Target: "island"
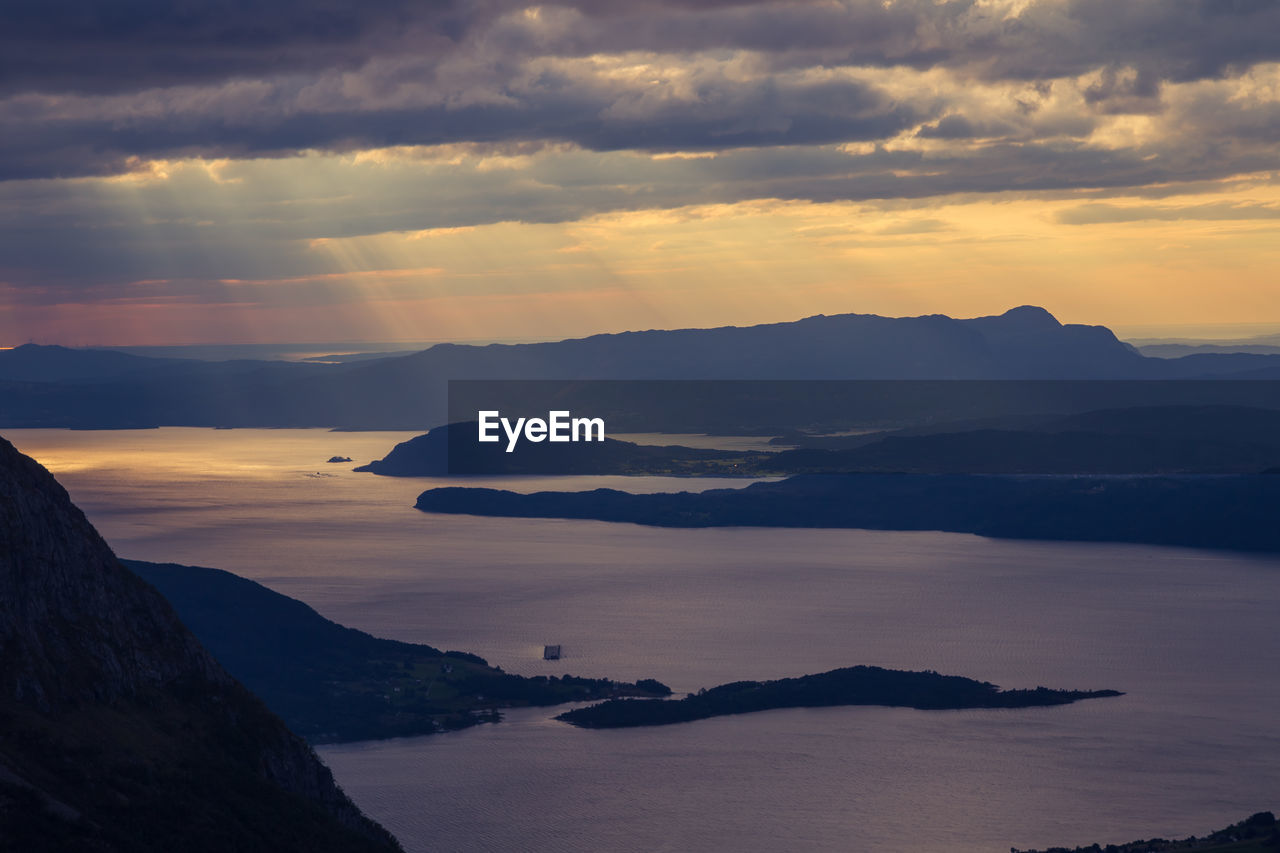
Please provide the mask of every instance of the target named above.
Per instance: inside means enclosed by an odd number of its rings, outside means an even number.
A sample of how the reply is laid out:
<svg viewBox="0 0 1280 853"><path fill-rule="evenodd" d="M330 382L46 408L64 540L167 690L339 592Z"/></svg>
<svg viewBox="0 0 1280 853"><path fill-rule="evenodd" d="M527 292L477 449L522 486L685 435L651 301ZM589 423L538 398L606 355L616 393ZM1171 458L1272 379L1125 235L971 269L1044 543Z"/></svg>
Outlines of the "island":
<svg viewBox="0 0 1280 853"><path fill-rule="evenodd" d="M745 452L670 446L643 445L606 437L603 441L571 443L521 442L509 453L503 441L482 444L477 441L477 421L446 424L397 445L385 457L353 469L387 476L504 475L594 475L605 474L667 476L758 476L760 461L775 454L755 451Z"/></svg>
<svg viewBox="0 0 1280 853"><path fill-rule="evenodd" d="M583 728L613 728L667 725L721 716L785 708L871 705L913 708L923 710L946 710L984 708L1024 708L1062 705L1085 699L1121 696L1116 690L1056 690L1040 687L1030 690L1003 690L991 683L929 671L919 672L894 670L871 666L853 666L816 674L771 681L739 681L690 694L680 700L658 701L615 699L560 714L556 719Z"/></svg>
<svg viewBox="0 0 1280 853"><path fill-rule="evenodd" d="M157 588L189 628L227 670L253 692L295 732L315 744L429 734L501 720L501 708L555 705L624 696L669 697L670 689L652 678L630 683L569 675L524 677L504 672L474 654L379 638L324 618L309 606L245 578L218 569L123 560L125 566Z"/></svg>
<svg viewBox="0 0 1280 853"><path fill-rule="evenodd" d="M336 455L330 457L326 462L333 464L348 463L354 461L351 457Z"/></svg>

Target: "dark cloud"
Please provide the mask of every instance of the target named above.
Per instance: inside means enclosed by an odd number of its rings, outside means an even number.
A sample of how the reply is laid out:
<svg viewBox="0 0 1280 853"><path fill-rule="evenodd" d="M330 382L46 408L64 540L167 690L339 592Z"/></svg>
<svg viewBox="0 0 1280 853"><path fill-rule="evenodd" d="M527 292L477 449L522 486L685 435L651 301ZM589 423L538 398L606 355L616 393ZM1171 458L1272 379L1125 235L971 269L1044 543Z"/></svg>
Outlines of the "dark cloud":
<svg viewBox="0 0 1280 853"><path fill-rule="evenodd" d="M1280 43L1270 35L1280 29L1280 1L1235 3L1230 0L1204 0L1198 3L1157 0L1071 0L1065 3L1042 2L1031 4L1024 13L1009 23L995 44L989 72L1032 79L1084 73L1097 68L1136 68L1144 81L1166 80L1181 82L1223 75L1257 63L1280 59Z"/></svg>
<svg viewBox="0 0 1280 853"><path fill-rule="evenodd" d="M544 27L509 18L497 23L492 34L514 53L527 54L585 55L605 51L639 50L677 52L739 49L773 54L776 65L788 67L826 65L937 67L962 69L987 79L1037 80L1082 74L1099 68L1136 68L1144 79L1182 82L1235 72L1255 63L1280 60L1280 2L1273 0L1177 2L1162 0L1037 0L1012 17L1003 8L965 0L893 0L848 0L841 2L770 2L731 4L705 3L670 4L566 3L547 7L558 11Z"/></svg>
<svg viewBox="0 0 1280 853"><path fill-rule="evenodd" d="M1260 62L1280 60L1280 0L1124 0L1038 0L1011 18L1001 8L964 0L848 0L844 2L652 0L625 3L585 0L541 4L538 17L519 14L526 4L500 0L190 0L178 3L153 0L9 0L0 7L0 85L6 91L118 91L343 68L355 69L374 57L444 55L486 44L499 45L510 61L540 55L573 56L630 50L681 53L715 50L751 50L773 55L782 63L966 68L990 78L1040 79L1079 74L1098 68L1137 68L1142 79L1183 81L1219 75Z"/></svg>
<svg viewBox="0 0 1280 853"><path fill-rule="evenodd" d="M0 180L121 174L147 159L289 157L308 151L342 152L402 145L567 143L594 151L692 152L768 148L769 169L783 163L778 147L797 147L797 160L823 164L812 177L763 174L737 181L725 197L744 198L745 186L776 197L866 197L1073 187L1082 190L1217 178L1279 167L1280 112L1273 95L1238 100L1215 90L1178 95L1178 87L1208 86L1280 56L1280 0L1037 0L1014 15L999 5L967 1L637 0L631 3L579 0L530 7L507 0L182 0L9 0L0 10ZM946 152L884 152L829 173L821 146L858 142L884 144L912 135ZM1117 115L1148 115L1163 122L1151 138L1088 146L1087 139ZM916 157L933 171L914 177L885 164ZM628 179L628 198L659 197L662 191ZM706 173L741 157L719 159Z"/></svg>
<svg viewBox="0 0 1280 853"><path fill-rule="evenodd" d="M377 52L387 50L444 50L491 14L489 4L443 0L195 0L8 0L0 6L0 92L116 92L305 71L359 67Z"/></svg>
<svg viewBox="0 0 1280 853"><path fill-rule="evenodd" d="M1104 69L1099 79L1083 91L1084 101L1104 113L1117 114L1133 114L1158 112L1162 107L1160 100L1161 81L1151 69L1145 68L1128 71L1109 67Z"/></svg>
<svg viewBox="0 0 1280 853"><path fill-rule="evenodd" d="M77 116L74 110L62 115L12 123L12 132L0 138L0 179L108 174L127 169L130 158L286 156L310 149L341 151L402 145L433 145L460 142L552 141L573 143L594 150L644 149L654 151L697 150L785 144L805 145L886 138L913 126L922 117L910 105L898 104L871 86L851 81L738 81L711 72L698 76L695 99L573 78L558 72L543 74L515 98L479 101L467 104L430 103L363 108L355 101L304 111L287 102L276 109L259 103L209 110L146 108Z"/></svg>

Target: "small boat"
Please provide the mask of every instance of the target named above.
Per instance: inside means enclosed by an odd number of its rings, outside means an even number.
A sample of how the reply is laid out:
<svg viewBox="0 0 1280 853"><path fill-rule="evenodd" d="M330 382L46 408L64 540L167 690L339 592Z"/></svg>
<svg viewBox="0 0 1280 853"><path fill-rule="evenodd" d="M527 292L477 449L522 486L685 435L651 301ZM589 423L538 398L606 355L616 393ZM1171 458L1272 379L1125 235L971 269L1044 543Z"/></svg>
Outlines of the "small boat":
<svg viewBox="0 0 1280 853"><path fill-rule="evenodd" d="M561 656L561 645L544 645L543 658L545 660L558 660Z"/></svg>

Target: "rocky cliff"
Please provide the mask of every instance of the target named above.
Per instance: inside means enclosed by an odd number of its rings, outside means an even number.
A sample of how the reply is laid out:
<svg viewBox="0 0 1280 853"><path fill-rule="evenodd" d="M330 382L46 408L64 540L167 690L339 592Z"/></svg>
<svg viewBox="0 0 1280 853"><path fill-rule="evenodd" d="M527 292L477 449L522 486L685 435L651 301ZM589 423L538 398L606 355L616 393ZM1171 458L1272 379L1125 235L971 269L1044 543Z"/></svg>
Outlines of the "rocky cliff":
<svg viewBox="0 0 1280 853"><path fill-rule="evenodd" d="M397 851L395 839L363 815L341 791L310 748L222 668L183 625L159 593L124 567L50 474L0 438L0 850L154 851Z"/></svg>

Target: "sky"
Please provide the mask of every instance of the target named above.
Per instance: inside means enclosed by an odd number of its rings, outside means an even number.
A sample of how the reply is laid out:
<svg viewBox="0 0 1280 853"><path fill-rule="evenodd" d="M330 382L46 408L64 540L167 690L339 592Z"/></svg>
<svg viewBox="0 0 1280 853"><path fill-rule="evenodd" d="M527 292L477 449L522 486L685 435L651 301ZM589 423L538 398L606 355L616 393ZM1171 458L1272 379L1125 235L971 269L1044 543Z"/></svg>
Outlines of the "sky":
<svg viewBox="0 0 1280 853"><path fill-rule="evenodd" d="M0 343L89 345L546 338L635 329L760 323L839 313L983 315L1037 303L1064 320L1154 331L1280 322L1280 0L580 0L540 5L494 0L6 0L0 7Z"/></svg>

